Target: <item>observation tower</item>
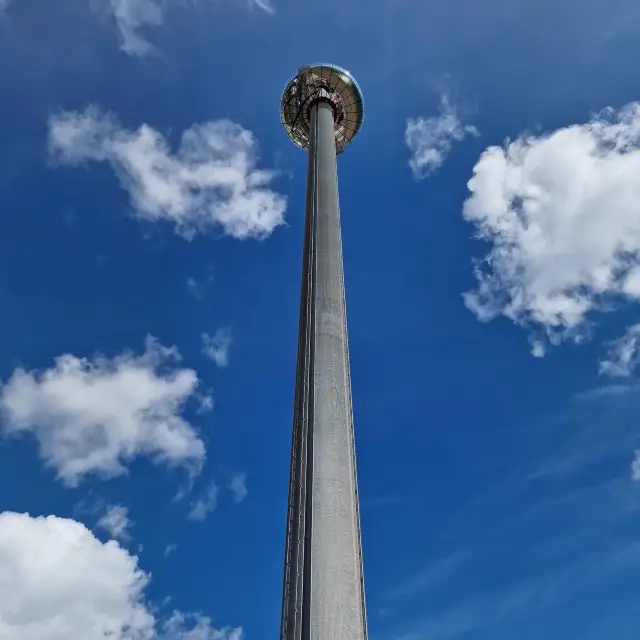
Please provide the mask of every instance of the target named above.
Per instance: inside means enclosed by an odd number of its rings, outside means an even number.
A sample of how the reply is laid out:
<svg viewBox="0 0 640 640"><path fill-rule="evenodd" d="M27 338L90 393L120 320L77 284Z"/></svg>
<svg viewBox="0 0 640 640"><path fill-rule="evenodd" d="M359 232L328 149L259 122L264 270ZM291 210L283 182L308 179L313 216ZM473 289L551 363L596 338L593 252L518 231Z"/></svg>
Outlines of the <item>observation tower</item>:
<svg viewBox="0 0 640 640"><path fill-rule="evenodd" d="M281 101L281 121L293 143L308 151L307 190L296 381L285 555L281 640L366 640L367 636L350 378L336 158L353 139L362 126L364 115L362 91L348 71L334 65L320 64L302 67L286 86Z"/></svg>

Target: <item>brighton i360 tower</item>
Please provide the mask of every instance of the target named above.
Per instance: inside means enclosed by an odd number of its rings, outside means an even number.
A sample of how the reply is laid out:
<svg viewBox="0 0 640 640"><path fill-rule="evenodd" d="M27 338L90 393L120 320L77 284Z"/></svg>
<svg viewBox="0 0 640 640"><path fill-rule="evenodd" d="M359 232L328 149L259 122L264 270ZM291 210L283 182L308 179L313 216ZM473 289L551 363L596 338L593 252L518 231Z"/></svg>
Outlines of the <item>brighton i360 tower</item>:
<svg viewBox="0 0 640 640"><path fill-rule="evenodd" d="M291 466L286 541L281 640L363 640L367 639L355 454L345 304L336 157L351 142L363 123L364 113L361 90L351 75L337 66L323 64L301 68L285 87L281 104L281 120L293 143L309 151L303 264Z"/></svg>

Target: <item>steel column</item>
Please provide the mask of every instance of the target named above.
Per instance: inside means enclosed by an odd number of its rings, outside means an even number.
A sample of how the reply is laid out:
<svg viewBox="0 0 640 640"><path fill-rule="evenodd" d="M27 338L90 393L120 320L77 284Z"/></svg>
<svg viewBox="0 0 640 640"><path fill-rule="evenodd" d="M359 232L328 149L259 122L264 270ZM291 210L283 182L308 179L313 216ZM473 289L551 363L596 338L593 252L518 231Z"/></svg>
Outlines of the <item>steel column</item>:
<svg viewBox="0 0 640 640"><path fill-rule="evenodd" d="M347 335L333 109L329 101L317 100L311 107L306 216L290 484L281 640L367 640L362 571L361 547Z"/></svg>

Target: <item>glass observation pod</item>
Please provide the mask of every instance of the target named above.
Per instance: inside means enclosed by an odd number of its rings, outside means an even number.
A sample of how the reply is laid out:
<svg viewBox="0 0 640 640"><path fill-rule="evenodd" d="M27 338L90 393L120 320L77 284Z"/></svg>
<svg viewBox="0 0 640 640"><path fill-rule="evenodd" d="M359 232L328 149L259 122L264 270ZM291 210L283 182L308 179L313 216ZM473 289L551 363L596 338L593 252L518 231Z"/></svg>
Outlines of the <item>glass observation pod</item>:
<svg viewBox="0 0 640 640"><path fill-rule="evenodd" d="M289 81L284 90L281 102L281 121L288 135L296 145L303 149L308 149L310 130L310 106L319 98L328 101L334 108L336 152L341 153L359 131L364 121L364 108L363 95L359 85L349 72L336 65L322 63L300 68L298 73Z"/></svg>

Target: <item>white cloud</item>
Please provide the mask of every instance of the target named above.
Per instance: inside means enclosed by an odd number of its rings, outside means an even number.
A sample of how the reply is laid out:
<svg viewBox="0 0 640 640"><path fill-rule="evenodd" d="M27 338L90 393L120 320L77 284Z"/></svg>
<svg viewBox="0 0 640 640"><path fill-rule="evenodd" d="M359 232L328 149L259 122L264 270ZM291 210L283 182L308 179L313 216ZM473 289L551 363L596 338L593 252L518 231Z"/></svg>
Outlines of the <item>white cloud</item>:
<svg viewBox="0 0 640 640"><path fill-rule="evenodd" d="M129 531L131 524L128 514L128 509L121 505L115 505L107 508L106 512L99 519L96 526L103 529L114 539L125 541L130 538Z"/></svg>
<svg viewBox="0 0 640 640"><path fill-rule="evenodd" d="M208 333L203 333L201 337L202 343L202 353L215 362L218 367L227 367L229 360L229 351L232 341L230 329L224 328L218 330L212 338Z"/></svg>
<svg viewBox="0 0 640 640"><path fill-rule="evenodd" d="M193 502L190 506L188 517L190 520L199 521L204 521L210 513L214 511L217 505L219 490L215 483L211 481L211 483L199 499Z"/></svg>
<svg viewBox="0 0 640 640"><path fill-rule="evenodd" d="M176 611L166 622L157 620L146 603L145 592L150 577L138 567L138 559L113 541L102 544L82 523L53 516L33 518L26 514L6 512L0 514L0 635L3 640L67 640L71 638L86 640L214 640L241 640L241 629L215 629L207 617L189 616Z"/></svg>
<svg viewBox="0 0 640 640"><path fill-rule="evenodd" d="M546 354L546 344L540 340L533 338L530 340L531 348L531 352L533 356L537 358L543 358Z"/></svg>
<svg viewBox="0 0 640 640"><path fill-rule="evenodd" d="M633 461L631 466L632 478L635 481L640 481L640 449L635 452L635 458Z"/></svg>
<svg viewBox="0 0 640 640"><path fill-rule="evenodd" d="M122 51L131 56L144 56L154 52L156 48L144 37L143 32L149 28L157 27L163 24L167 10L184 5L184 0L100 0L99 8L104 8L112 17L119 32ZM274 14L274 9L271 3L265 0L247 0L250 6L256 6L267 13ZM4 0L0 0L0 8Z"/></svg>
<svg viewBox="0 0 640 640"><path fill-rule="evenodd" d="M0 517L0 605L0 637L4 640L66 640L71 637L86 640L102 640L107 637L117 640L147 640L153 637L154 619L143 602L143 593L149 577L137 567L137 559L112 541L102 545L81 523L52 516L45 518L31 518L28 514L2 513Z"/></svg>
<svg viewBox="0 0 640 640"><path fill-rule="evenodd" d="M186 284L187 290L196 300L201 301L204 299L205 294L214 282L214 271L211 265L208 265L203 276L197 280L195 277L188 277L186 280Z"/></svg>
<svg viewBox="0 0 640 640"><path fill-rule="evenodd" d="M112 115L103 113L97 107L90 107L82 112L62 112L49 119L49 149L52 156L62 164L77 165L90 161L108 162L129 194L136 215L141 219L152 222L167 221L173 225L177 233L188 239L213 227L237 239L265 238L278 226L283 224L286 202L284 197L271 190L270 186L277 172L257 169L257 143L251 132L228 120L213 121L195 125L183 133L177 151L173 154L166 139L158 132L146 124L135 130L124 129Z"/></svg>
<svg viewBox="0 0 640 640"><path fill-rule="evenodd" d="M10 0L0 0L0 14L7 9L10 3Z"/></svg>
<svg viewBox="0 0 640 640"><path fill-rule="evenodd" d="M210 392L205 393L197 395L197 399L199 404L198 409L198 413L204 413L208 412L212 410L214 406L214 401L212 396Z"/></svg>
<svg viewBox="0 0 640 640"><path fill-rule="evenodd" d="M262 10L270 14L275 14L275 9L272 3L266 0L250 0L250 2Z"/></svg>
<svg viewBox="0 0 640 640"><path fill-rule="evenodd" d="M164 556L167 557L171 554L177 550L177 544L173 543L171 543L166 545L164 552Z"/></svg>
<svg viewBox="0 0 640 640"><path fill-rule="evenodd" d="M207 617L199 615L186 615L180 612L175 612L164 625L159 640L242 640L243 633L241 628L233 628L215 629L212 625L212 621Z"/></svg>
<svg viewBox="0 0 640 640"><path fill-rule="evenodd" d="M119 32L121 40L121 49L126 53L133 56L144 56L154 51L154 47L141 35L140 30L149 27L159 26L163 22L164 14L161 4L155 0L108 0L108 9L113 17Z"/></svg>
<svg viewBox="0 0 640 640"><path fill-rule="evenodd" d="M483 264L476 267L477 291L465 294L466 305L484 322L503 314L518 324L543 328L553 344L569 337L581 339L589 311L610 309L612 293L635 301L640 299L640 156L640 103L631 103L618 112L609 108L585 124L571 126L540 136L524 135L502 147L490 147L480 156L468 185L471 194L464 206L464 217L475 225L479 236L492 244Z"/></svg>
<svg viewBox="0 0 640 640"><path fill-rule="evenodd" d="M640 323L629 327L621 338L613 341L609 344L609 349L606 357L600 363L600 373L612 377L627 377L631 375L637 365L640 361Z"/></svg>
<svg viewBox="0 0 640 640"><path fill-rule="evenodd" d="M185 466L192 472L198 471L205 458L205 446L194 429L180 414L183 404L196 393L198 379L195 371L176 366L180 356L176 348L165 348L149 335L146 340L146 351L140 355L127 352L110 359L98 355L92 360L68 354L56 358L54 367L43 371L28 371L19 367L0 389L0 413L4 418L2 428L5 434L33 433L38 442L40 454L47 464L56 470L58 478L67 485L75 486L90 472L110 478L125 473L125 464L137 456L148 455L156 462L172 466Z"/></svg>
<svg viewBox="0 0 640 640"><path fill-rule="evenodd" d="M469 135L478 137L479 133L475 127L462 124L455 108L447 95L443 94L441 98L440 111L439 115L426 118L407 118L405 133L405 142L411 151L412 155L409 164L416 179L421 179L428 176L441 166L449 154L454 142L459 142Z"/></svg>
<svg viewBox="0 0 640 640"><path fill-rule="evenodd" d="M199 286L196 280L192 277L188 277L186 281L186 286L189 293L194 297L199 300L203 299L202 298Z"/></svg>
<svg viewBox="0 0 640 640"><path fill-rule="evenodd" d="M238 504L244 500L248 494L248 490L246 486L246 474L236 474L232 479L229 486L234 498L234 501Z"/></svg>

